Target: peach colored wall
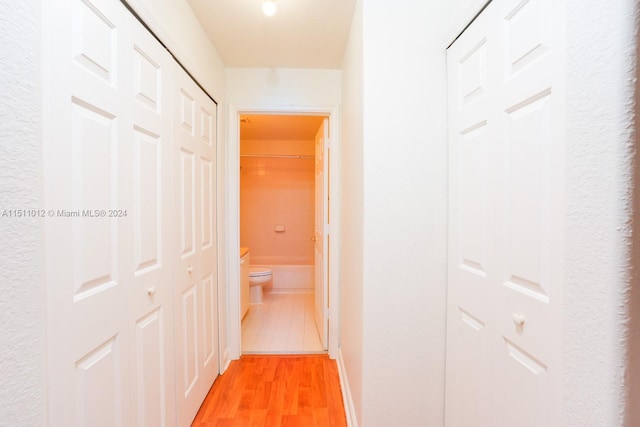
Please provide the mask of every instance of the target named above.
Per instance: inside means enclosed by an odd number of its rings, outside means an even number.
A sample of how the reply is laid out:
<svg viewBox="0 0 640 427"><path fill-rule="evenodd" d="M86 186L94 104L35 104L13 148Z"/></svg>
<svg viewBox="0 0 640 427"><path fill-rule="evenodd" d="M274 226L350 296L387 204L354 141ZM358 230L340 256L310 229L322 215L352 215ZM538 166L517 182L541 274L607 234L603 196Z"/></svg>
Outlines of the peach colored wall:
<svg viewBox="0 0 640 427"><path fill-rule="evenodd" d="M313 140L258 140L242 139L240 150L241 155L246 154L265 154L288 155L306 155L315 156L315 148Z"/></svg>
<svg viewBox="0 0 640 427"><path fill-rule="evenodd" d="M314 224L314 160L265 157L240 157L240 244L250 248L252 264L313 264L314 260L313 245L311 240ZM284 225L285 232L275 232L276 225ZM245 142L241 142L241 153L248 153L247 149L242 149ZM305 141L302 145L313 145L313 141ZM264 144L271 145L272 141Z"/></svg>

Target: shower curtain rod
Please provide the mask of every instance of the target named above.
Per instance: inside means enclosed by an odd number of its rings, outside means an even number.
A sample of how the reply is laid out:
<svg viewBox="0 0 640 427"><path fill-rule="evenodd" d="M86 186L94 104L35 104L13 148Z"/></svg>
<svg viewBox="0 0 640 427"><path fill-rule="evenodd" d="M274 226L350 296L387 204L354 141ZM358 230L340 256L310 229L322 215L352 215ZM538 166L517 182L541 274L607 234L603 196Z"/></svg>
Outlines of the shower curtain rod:
<svg viewBox="0 0 640 427"><path fill-rule="evenodd" d="M265 154L241 154L240 157L249 157L270 158L280 158L301 159L313 159L316 157L312 155L287 155Z"/></svg>

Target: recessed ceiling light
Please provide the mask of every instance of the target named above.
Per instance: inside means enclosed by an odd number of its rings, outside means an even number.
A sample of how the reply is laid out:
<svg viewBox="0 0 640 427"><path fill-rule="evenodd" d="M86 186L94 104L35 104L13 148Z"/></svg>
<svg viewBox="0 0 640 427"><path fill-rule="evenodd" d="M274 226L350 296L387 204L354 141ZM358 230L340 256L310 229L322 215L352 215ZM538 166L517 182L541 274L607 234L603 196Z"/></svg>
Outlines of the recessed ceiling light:
<svg viewBox="0 0 640 427"><path fill-rule="evenodd" d="M263 3L262 7L263 13L267 16L272 16L276 14L277 8L274 0L265 0Z"/></svg>

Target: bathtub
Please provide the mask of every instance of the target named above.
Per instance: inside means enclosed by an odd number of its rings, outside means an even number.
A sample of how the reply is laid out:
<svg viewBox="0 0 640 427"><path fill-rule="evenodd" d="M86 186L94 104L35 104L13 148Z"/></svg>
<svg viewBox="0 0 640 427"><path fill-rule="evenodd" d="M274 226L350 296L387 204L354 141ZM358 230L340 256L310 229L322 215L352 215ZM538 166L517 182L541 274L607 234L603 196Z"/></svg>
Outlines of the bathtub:
<svg viewBox="0 0 640 427"><path fill-rule="evenodd" d="M314 290L314 265L283 265L265 264L253 265L252 266L272 268L272 284L264 287L264 292L279 293L312 293Z"/></svg>

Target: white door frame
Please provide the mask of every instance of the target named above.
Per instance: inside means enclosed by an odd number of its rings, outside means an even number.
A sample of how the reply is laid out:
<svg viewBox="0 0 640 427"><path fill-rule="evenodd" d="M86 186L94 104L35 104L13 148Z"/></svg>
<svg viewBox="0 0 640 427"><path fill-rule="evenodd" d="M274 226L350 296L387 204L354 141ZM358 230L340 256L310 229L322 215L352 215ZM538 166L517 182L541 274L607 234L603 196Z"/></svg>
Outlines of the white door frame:
<svg viewBox="0 0 640 427"><path fill-rule="evenodd" d="M328 351L330 358L334 359L338 356L339 334L339 275L340 197L340 137L339 106L241 106L229 105L228 118L225 172L226 184L225 195L226 213L226 244L227 298L226 324L228 327L229 359L238 359L241 355L240 282L240 268L239 263L240 237L239 204L240 198L239 175L239 131L241 114L259 114L320 115L329 117L329 160L328 175L331 183L329 191L330 204L329 209L330 226L329 241L329 302L329 326Z"/></svg>

